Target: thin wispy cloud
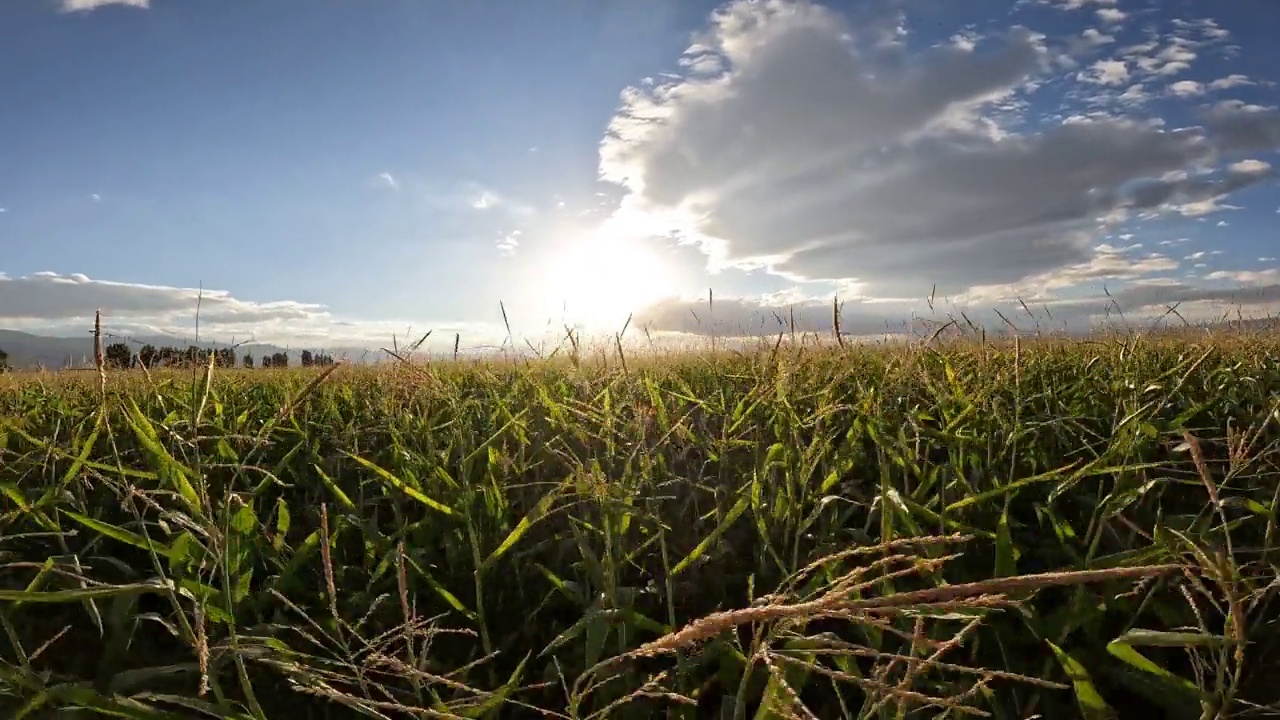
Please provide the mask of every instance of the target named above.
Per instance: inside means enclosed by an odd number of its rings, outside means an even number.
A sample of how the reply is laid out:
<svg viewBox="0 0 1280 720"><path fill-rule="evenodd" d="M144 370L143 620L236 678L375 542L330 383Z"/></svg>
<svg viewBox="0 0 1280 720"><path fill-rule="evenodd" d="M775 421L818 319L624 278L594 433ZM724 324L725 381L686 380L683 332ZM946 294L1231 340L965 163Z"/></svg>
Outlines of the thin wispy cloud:
<svg viewBox="0 0 1280 720"><path fill-rule="evenodd" d="M1241 86L1255 85L1256 83L1246 76L1239 74L1232 74L1225 77L1210 82L1208 87L1213 90L1223 90Z"/></svg>
<svg viewBox="0 0 1280 720"><path fill-rule="evenodd" d="M400 186L396 178L389 172L383 172L378 175L379 178L385 186L393 190L399 190Z"/></svg>
<svg viewBox="0 0 1280 720"><path fill-rule="evenodd" d="M471 206L478 210L486 210L496 207L502 202L502 198L495 193L485 190L474 196L471 201Z"/></svg>
<svg viewBox="0 0 1280 720"><path fill-rule="evenodd" d="M114 5L144 9L150 8L151 0L60 0L60 7L63 12L86 12L102 7Z"/></svg>

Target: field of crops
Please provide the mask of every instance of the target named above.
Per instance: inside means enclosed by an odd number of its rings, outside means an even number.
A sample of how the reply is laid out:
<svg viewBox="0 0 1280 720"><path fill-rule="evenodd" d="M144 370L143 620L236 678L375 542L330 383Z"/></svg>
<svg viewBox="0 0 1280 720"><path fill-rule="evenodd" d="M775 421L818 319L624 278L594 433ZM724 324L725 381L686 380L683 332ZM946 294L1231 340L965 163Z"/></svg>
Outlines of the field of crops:
<svg viewBox="0 0 1280 720"><path fill-rule="evenodd" d="M61 717L192 718L616 717L620 718L1263 717L1280 703L1277 500L1280 489L1280 338L1226 334L1216 337L845 348L762 347L759 351L584 362L504 360L316 370L219 370L0 376L0 700L4 717Z"/></svg>

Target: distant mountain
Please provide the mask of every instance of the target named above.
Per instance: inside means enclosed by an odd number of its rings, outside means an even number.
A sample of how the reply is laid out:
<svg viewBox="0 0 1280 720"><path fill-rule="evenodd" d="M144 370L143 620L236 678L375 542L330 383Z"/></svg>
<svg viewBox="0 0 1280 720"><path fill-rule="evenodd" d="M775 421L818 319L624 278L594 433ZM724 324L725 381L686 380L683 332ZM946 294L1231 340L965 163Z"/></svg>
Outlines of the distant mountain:
<svg viewBox="0 0 1280 720"><path fill-rule="evenodd" d="M51 369L92 366L93 362L93 339L87 334L83 337L48 337L17 331L0 329L0 349L7 353L10 366L17 368L45 367ZM236 356L253 355L256 361L265 355L284 352L289 356L291 366L300 363L300 352L305 349L313 351L321 350L337 359L353 362L373 362L385 356L380 350L348 347L336 348L286 348L264 343L236 344ZM210 349L229 348L229 343L209 341L193 342L189 339L166 336L128 337L127 342L134 351L146 344L184 348L191 344ZM118 338L104 338L104 343L120 342Z"/></svg>

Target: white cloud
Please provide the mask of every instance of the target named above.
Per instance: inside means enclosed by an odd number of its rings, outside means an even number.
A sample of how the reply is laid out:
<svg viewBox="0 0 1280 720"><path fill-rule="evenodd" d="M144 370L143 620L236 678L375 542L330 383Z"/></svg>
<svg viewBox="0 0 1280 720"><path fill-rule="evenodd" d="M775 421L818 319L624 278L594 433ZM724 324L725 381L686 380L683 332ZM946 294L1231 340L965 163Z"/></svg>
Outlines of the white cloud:
<svg viewBox="0 0 1280 720"><path fill-rule="evenodd" d="M114 282L93 279L84 275L43 272L11 278L0 272L0 327L44 334L61 331L80 336L92 325L95 310L102 309L105 327L111 332L136 335L163 334L179 337L193 337L198 302L201 339L222 341L254 339L259 342L319 346L376 344L389 342L392 333L404 333L404 323L343 320L336 317L321 305L291 301L259 302L240 300L227 291ZM478 342L504 336L485 324L435 323L436 328L450 328L449 332L466 330L464 337Z"/></svg>
<svg viewBox="0 0 1280 720"><path fill-rule="evenodd" d="M1266 270L1256 271L1216 271L1206 275L1207 279L1218 280L1229 280L1244 286L1256 286L1280 283L1280 268L1271 268Z"/></svg>
<svg viewBox="0 0 1280 720"><path fill-rule="evenodd" d="M1210 82L1208 87L1213 90L1227 89L1239 86L1254 85L1256 83L1244 75L1238 74L1232 74L1225 77Z"/></svg>
<svg viewBox="0 0 1280 720"><path fill-rule="evenodd" d="M499 240L496 245L501 255L508 257L515 255L520 244L520 238L523 231L516 230L502 236Z"/></svg>
<svg viewBox="0 0 1280 720"><path fill-rule="evenodd" d="M1230 33L1219 26L1215 20L1208 18L1190 19L1176 18L1170 23L1180 30L1196 33L1206 40L1211 41L1221 41L1229 37Z"/></svg>
<svg viewBox="0 0 1280 720"><path fill-rule="evenodd" d="M487 190L483 190L472 198L471 202L471 206L476 209L481 210L489 209L497 206L503 202L503 199L494 192Z"/></svg>
<svg viewBox="0 0 1280 720"><path fill-rule="evenodd" d="M103 308L103 312L158 317L194 315L200 293L199 289L134 284L95 280L81 274L63 275L51 272L40 272L27 276L11 278L0 276L0 319L54 319L72 317L91 317L96 308ZM302 320L322 311L321 306L289 302L257 303L238 300L225 291L205 290L200 301L202 317L215 322L225 320L253 322L276 320Z"/></svg>
<svg viewBox="0 0 1280 720"><path fill-rule="evenodd" d="M1107 23L1117 23L1122 21L1127 18L1127 13L1114 8L1102 8L1095 11L1100 20Z"/></svg>
<svg viewBox="0 0 1280 720"><path fill-rule="evenodd" d="M1198 58L1197 49L1213 42L1212 40L1198 40L1188 34L1192 32L1184 27L1178 27L1162 38L1158 37L1143 43L1126 47L1121 50L1121 56L1132 64L1139 73L1144 75L1165 76L1174 75L1189 69L1192 62Z"/></svg>
<svg viewBox="0 0 1280 720"><path fill-rule="evenodd" d="M1136 104L1144 102L1151 97L1146 91L1144 85L1139 82L1128 87L1117 99L1123 103Z"/></svg>
<svg viewBox="0 0 1280 720"><path fill-rule="evenodd" d="M150 0L61 0L61 8L63 12L82 12L91 11L102 6L117 5L145 9L150 8Z"/></svg>
<svg viewBox="0 0 1280 720"><path fill-rule="evenodd" d="M1088 260L1033 276L1014 283L974 287L956 297L956 302L963 304L1014 302L1018 298L1050 299L1049 292L1077 286L1083 283L1105 280L1112 281L1137 280L1149 274L1176 270L1179 262L1160 253L1151 253L1135 258L1127 255L1137 247L1117 248L1104 243L1094 248L1095 252Z"/></svg>
<svg viewBox="0 0 1280 720"><path fill-rule="evenodd" d="M1203 83L1187 80L1172 83L1168 88L1171 93L1180 97L1192 97L1197 96L1203 93L1205 89Z"/></svg>
<svg viewBox="0 0 1280 720"><path fill-rule="evenodd" d="M1108 86L1118 86L1123 85L1129 80L1129 70L1126 62L1122 60L1099 60L1092 65L1089 72L1083 72L1077 75L1079 80L1096 84Z"/></svg>
<svg viewBox="0 0 1280 720"><path fill-rule="evenodd" d="M1243 174L1264 174L1270 171L1271 165L1267 162L1255 159L1245 159L1229 165L1229 170L1234 173Z"/></svg>
<svg viewBox="0 0 1280 720"><path fill-rule="evenodd" d="M971 31L967 31L954 35L951 39L954 46L959 49L966 51L971 51L975 49L982 36L975 32Z"/></svg>
<svg viewBox="0 0 1280 720"><path fill-rule="evenodd" d="M1109 44L1115 41L1115 36L1103 33L1094 28L1087 28L1081 35L1082 39L1086 46L1091 47L1096 47Z"/></svg>
<svg viewBox="0 0 1280 720"><path fill-rule="evenodd" d="M1099 5L1115 5L1117 0L1061 0L1059 7L1066 10L1082 9L1092 4Z"/></svg>
<svg viewBox="0 0 1280 720"><path fill-rule="evenodd" d="M101 195L97 193L92 193L89 198L95 202L102 202L103 199Z"/></svg>
<svg viewBox="0 0 1280 720"><path fill-rule="evenodd" d="M398 190L400 186L399 183L393 174L389 172L382 172L377 177L388 187L393 190Z"/></svg>
<svg viewBox="0 0 1280 720"><path fill-rule="evenodd" d="M714 55L721 70L709 75L691 73L648 87L628 89L601 145L601 176L628 191L623 204L660 219L707 254L710 267L753 267L801 281L861 282L871 297L911 297L935 284L953 294L975 287L1006 285L1051 273L1120 272L1102 261L1097 239L1118 221L1179 213L1191 217L1215 212L1229 194L1260 180L1256 175L1218 168L1225 150L1243 152L1265 146L1269 112L1243 121L1223 115L1208 127L1167 128L1102 112L1043 129L1001 123L998 106L1023 101L1028 84L1049 70L1040 38L1018 30L981 42L973 52L945 44L914 56L879 50L865 32L814 3L735 2L715 14L695 53ZM1129 64L1115 59L1095 65L1089 77L1124 88ZM1181 50L1158 57L1156 68L1186 55ZM1140 52L1162 55L1156 45Z"/></svg>

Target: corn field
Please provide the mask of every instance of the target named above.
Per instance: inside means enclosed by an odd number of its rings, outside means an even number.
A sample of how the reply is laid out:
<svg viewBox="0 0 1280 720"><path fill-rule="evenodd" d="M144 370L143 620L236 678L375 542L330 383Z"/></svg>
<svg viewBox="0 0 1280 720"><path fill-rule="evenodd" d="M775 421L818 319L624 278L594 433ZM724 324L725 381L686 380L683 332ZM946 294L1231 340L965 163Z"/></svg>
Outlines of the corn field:
<svg viewBox="0 0 1280 720"><path fill-rule="evenodd" d="M1280 714L1277 501L1280 490L1280 338L1239 333L1212 337L1127 337L987 343L965 340L897 347L800 347L779 343L744 352L449 362L248 371L218 369L0 375L0 702L5 717L236 718L944 718L1265 717Z"/></svg>

